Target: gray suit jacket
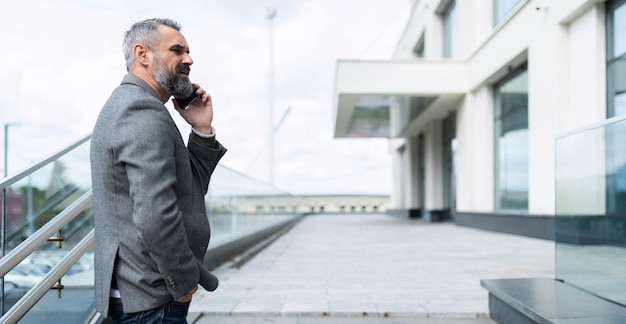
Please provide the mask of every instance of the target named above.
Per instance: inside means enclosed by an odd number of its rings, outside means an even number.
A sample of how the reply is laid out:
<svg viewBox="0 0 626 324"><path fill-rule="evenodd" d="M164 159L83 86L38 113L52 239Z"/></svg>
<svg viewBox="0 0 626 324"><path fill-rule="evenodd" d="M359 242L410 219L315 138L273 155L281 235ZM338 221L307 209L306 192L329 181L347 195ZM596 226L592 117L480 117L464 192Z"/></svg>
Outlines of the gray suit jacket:
<svg viewBox="0 0 626 324"><path fill-rule="evenodd" d="M214 148L204 145L206 140L192 133L186 147L176 126L167 109L147 83L134 75L127 75L102 108L94 128L91 141L91 163L95 225L95 308L99 312L107 316L111 284L114 278L120 292L125 312L130 313L154 308L171 300L176 300L190 291L200 283L205 287L217 284L201 282L212 276L202 263L211 236L204 200L211 174L226 150L218 142Z"/></svg>

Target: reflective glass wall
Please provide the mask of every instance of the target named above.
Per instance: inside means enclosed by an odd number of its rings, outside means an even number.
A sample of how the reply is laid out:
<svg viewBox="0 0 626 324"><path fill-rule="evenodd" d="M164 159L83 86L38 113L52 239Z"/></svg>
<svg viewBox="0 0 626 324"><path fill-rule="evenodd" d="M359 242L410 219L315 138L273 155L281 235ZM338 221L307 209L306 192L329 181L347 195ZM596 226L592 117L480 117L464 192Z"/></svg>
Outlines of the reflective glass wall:
<svg viewBox="0 0 626 324"><path fill-rule="evenodd" d="M603 124L559 137L556 141L556 216L555 220L556 236L556 278L601 297L626 306L626 206L626 156L623 143L626 133L626 115L608 120Z"/></svg>
<svg viewBox="0 0 626 324"><path fill-rule="evenodd" d="M529 176L528 165L528 154L529 150L528 141L528 73L525 65L494 86L495 118L494 122L495 130L494 148L495 154L495 205L496 210L528 210L528 180Z"/></svg>

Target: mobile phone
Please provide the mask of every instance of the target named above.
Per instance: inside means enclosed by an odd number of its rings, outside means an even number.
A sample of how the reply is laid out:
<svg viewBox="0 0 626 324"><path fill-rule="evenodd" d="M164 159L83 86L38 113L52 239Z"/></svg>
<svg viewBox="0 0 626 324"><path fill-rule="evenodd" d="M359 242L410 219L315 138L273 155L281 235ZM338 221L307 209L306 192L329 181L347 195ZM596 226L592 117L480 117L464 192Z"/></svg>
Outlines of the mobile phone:
<svg viewBox="0 0 626 324"><path fill-rule="evenodd" d="M198 97L198 96L196 93L196 89L194 88L189 96L182 98L175 97L178 104L181 109L185 109L190 103Z"/></svg>

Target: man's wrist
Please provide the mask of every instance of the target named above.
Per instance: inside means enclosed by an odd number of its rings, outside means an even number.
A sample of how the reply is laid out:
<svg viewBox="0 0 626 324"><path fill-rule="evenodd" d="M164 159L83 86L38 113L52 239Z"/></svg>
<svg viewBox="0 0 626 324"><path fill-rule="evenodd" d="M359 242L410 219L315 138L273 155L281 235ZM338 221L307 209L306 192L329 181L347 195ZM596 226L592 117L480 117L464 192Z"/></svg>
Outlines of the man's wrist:
<svg viewBox="0 0 626 324"><path fill-rule="evenodd" d="M200 128L196 129L193 127L191 128L192 132L199 136L203 138L215 138L215 130L211 125L209 128L203 127L205 128Z"/></svg>

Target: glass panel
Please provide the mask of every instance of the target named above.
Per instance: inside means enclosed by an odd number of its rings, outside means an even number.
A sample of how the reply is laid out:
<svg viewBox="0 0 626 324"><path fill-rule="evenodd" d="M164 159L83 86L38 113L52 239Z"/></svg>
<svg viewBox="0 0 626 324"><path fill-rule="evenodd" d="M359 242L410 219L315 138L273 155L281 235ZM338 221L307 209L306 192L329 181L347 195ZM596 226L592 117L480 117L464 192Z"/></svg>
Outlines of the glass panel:
<svg viewBox="0 0 626 324"><path fill-rule="evenodd" d="M614 116L626 114L626 1L621 0L619 1L609 1L607 4L607 42L608 46L607 55L607 104L608 102L607 112L608 116Z"/></svg>
<svg viewBox="0 0 626 324"><path fill-rule="evenodd" d="M519 2L521 0L494 0L494 26L498 24Z"/></svg>
<svg viewBox="0 0 626 324"><path fill-rule="evenodd" d="M444 13L443 18L443 23L444 37L443 41L444 45L443 52L443 58L451 58L456 56L457 32L457 23L456 14L455 1L451 1Z"/></svg>
<svg viewBox="0 0 626 324"><path fill-rule="evenodd" d="M294 206L286 206L278 205L276 198L290 195L284 191L219 164L212 176L206 200L207 210L212 233L211 244L222 241L226 241L245 233L261 229L294 217L298 212Z"/></svg>
<svg viewBox="0 0 626 324"><path fill-rule="evenodd" d="M88 323L95 311L93 304L94 298L93 250L86 252L79 260L63 277L61 281L63 287L59 296L59 291L54 289L47 292L20 321L20 323ZM39 251L27 260L51 263L57 264L65 254L57 251L52 251Z"/></svg>
<svg viewBox="0 0 626 324"><path fill-rule="evenodd" d="M390 117L390 112L391 98L387 96L365 95L358 96L356 101L355 106L347 132L347 137L389 137Z"/></svg>
<svg viewBox="0 0 626 324"><path fill-rule="evenodd" d="M90 189L89 141L87 141L62 156L30 174L6 188L6 203L7 217L4 241L5 254L11 251L52 219ZM57 236L62 235L64 239L61 249L56 241L44 244L13 269L5 275L4 312L8 311L23 296L43 279L45 275L65 257L69 251L93 229L93 218L90 208L81 213L65 226ZM82 290L87 290L89 295L93 295L93 274L93 257L89 253L69 270L63 280L70 283L80 276L85 278L81 284ZM77 305L76 301L71 303L66 298L63 302L65 306L54 310L59 314ZM53 316L44 316L30 322L44 323ZM85 312L92 314L93 307L91 301ZM45 305L45 298L37 305ZM49 310L55 308L46 306Z"/></svg>
<svg viewBox="0 0 626 324"><path fill-rule="evenodd" d="M626 257L626 157L620 140L626 135L626 120L623 119L557 139L556 144L556 277L591 293L620 304L626 304L626 273L622 271Z"/></svg>
<svg viewBox="0 0 626 324"><path fill-rule="evenodd" d="M523 70L496 86L495 91L495 101L496 115L495 119L496 135L495 145L496 157L496 208L507 210L528 210L528 83L527 71Z"/></svg>
<svg viewBox="0 0 626 324"><path fill-rule="evenodd" d="M610 54L612 59L620 56L626 54L626 2L622 1L616 8L612 9L609 13L610 16L609 21L612 26L608 26L611 29L609 33L612 34L612 38L609 40L612 45L612 50Z"/></svg>
<svg viewBox="0 0 626 324"><path fill-rule="evenodd" d="M438 97L432 96L397 96L398 108L396 111L396 121L397 121L393 136L397 136L427 109Z"/></svg>
<svg viewBox="0 0 626 324"><path fill-rule="evenodd" d="M89 150L89 142L86 142L58 159L41 168L7 188L7 214L5 248L5 253L9 252L86 192L91 188L90 177Z"/></svg>
<svg viewBox="0 0 626 324"><path fill-rule="evenodd" d="M413 52L417 58L423 58L425 53L425 46L424 35L422 32L422 34L420 37L413 50Z"/></svg>
<svg viewBox="0 0 626 324"><path fill-rule="evenodd" d="M608 65L608 85L607 89L608 93L609 110L614 112L613 116L626 114L626 56L620 60L616 60Z"/></svg>

